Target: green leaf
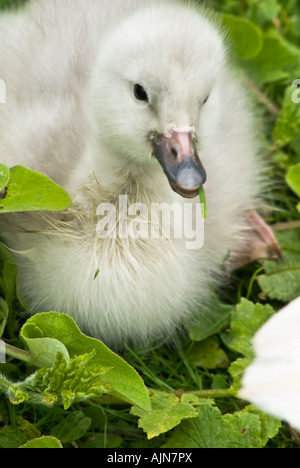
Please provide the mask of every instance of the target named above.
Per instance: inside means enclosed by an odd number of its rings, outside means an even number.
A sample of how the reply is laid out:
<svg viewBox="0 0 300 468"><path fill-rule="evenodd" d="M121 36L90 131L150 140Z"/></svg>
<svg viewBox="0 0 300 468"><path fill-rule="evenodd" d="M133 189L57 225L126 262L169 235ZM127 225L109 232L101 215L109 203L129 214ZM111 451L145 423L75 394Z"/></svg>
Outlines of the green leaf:
<svg viewBox="0 0 300 468"><path fill-rule="evenodd" d="M89 431L88 436L84 441L78 441L79 448L89 448L87 449L103 448L107 449L112 448L118 448L122 445L123 441L122 437L112 434L108 433L102 434L98 433L94 433ZM135 442L135 448L137 448L136 445L137 442Z"/></svg>
<svg viewBox="0 0 300 468"><path fill-rule="evenodd" d="M215 296L211 303L207 309L202 309L186 326L189 336L192 341L202 341L218 333L224 329L230 322L232 308L226 305L219 302Z"/></svg>
<svg viewBox="0 0 300 468"><path fill-rule="evenodd" d="M91 425L91 418L85 416L82 411L75 411L64 419L63 421L52 429L51 434L54 437L58 439L63 443L75 441L82 438L87 432Z"/></svg>
<svg viewBox="0 0 300 468"><path fill-rule="evenodd" d="M140 417L138 425L147 433L148 439L154 438L163 433L167 432L175 427L184 419L197 417L197 413L195 406L207 403L208 400L202 400L191 394L182 396L181 399L174 395L162 391L150 390L150 398L152 410L148 412L136 407L132 407L131 414Z"/></svg>
<svg viewBox="0 0 300 468"><path fill-rule="evenodd" d="M207 207L206 196L205 191L203 185L199 190L199 196L200 202L203 206L203 218L206 219L207 217Z"/></svg>
<svg viewBox="0 0 300 468"><path fill-rule="evenodd" d="M0 296L0 338L1 338L4 332L5 327L7 322L9 311L9 309L7 304Z"/></svg>
<svg viewBox="0 0 300 468"><path fill-rule="evenodd" d="M17 448L29 440L40 436L41 434L34 424L31 423L20 416L16 415L14 418L14 422L13 426L7 426L1 429L0 430L0 448Z"/></svg>
<svg viewBox="0 0 300 468"><path fill-rule="evenodd" d="M294 192L300 197L300 163L296 165L291 167L288 172L286 178L287 183ZM299 125L300 123L300 106L299 108Z"/></svg>
<svg viewBox="0 0 300 468"><path fill-rule="evenodd" d="M237 17L225 14L221 16L221 21L228 31L234 48L236 51L239 58L247 60L251 59L258 55L262 47L263 43L263 38L261 30L253 23L241 17Z"/></svg>
<svg viewBox="0 0 300 468"><path fill-rule="evenodd" d="M2 292L7 304L10 311L12 310L12 306L15 299L16 288L17 274L17 268L16 264L12 261L8 260L3 261L2 273L0 279L0 285Z"/></svg>
<svg viewBox="0 0 300 468"><path fill-rule="evenodd" d="M99 398L105 393L109 392L111 388L103 380L103 376L108 370L98 365L92 367L87 365L93 358L94 353L75 357L68 364L60 354L58 354L54 366L50 369L42 368L22 382L16 383L9 382L5 377L0 375L0 387L7 395L12 403L17 405L26 401L33 404L42 404L51 407L55 405L63 405L66 410L74 403L84 401L93 398Z"/></svg>
<svg viewBox="0 0 300 468"><path fill-rule="evenodd" d="M95 353L93 359L87 364L87 368L95 366L100 366L103 368L110 369L103 380L113 388L110 394L147 410L150 410L149 396L146 388L141 378L134 369L121 358L111 351L100 341L96 339L88 337L81 332L72 318L66 315L52 312L35 315L28 320L21 330L21 337L26 343L40 364L44 359L45 363L52 366L58 352L67 360L72 359L85 353ZM45 350L45 355L40 351L43 347Z"/></svg>
<svg viewBox="0 0 300 468"><path fill-rule="evenodd" d="M263 261L263 267L265 274L258 277L258 282L264 294L271 299L277 299L283 302L289 302L297 298L300 294L300 229L294 229L288 231L276 233L276 236L280 243L283 251L284 258L281 262Z"/></svg>
<svg viewBox="0 0 300 468"><path fill-rule="evenodd" d="M275 82L288 77L286 69L287 66L292 65L299 59L300 52L296 47L289 43L280 35L275 30L271 30L264 34L264 40L262 48L260 52L250 63L253 76L258 84L261 85L265 83Z"/></svg>
<svg viewBox="0 0 300 468"><path fill-rule="evenodd" d="M22 328L20 332L20 336L22 340L27 346L31 354L31 363L37 367L44 367L49 368L53 366L56 360L58 352L68 362L70 362L70 357L66 348L62 342L56 339L45 336L43 330L39 328L39 326L34 323L28 321Z"/></svg>
<svg viewBox="0 0 300 468"><path fill-rule="evenodd" d="M276 143L277 147L282 147L286 145L292 141L299 133L300 121L300 105L293 102L293 95L295 92L295 88L289 86L285 93L282 110L277 120L274 130L273 134L273 138Z"/></svg>
<svg viewBox="0 0 300 468"><path fill-rule="evenodd" d="M286 171L291 165L291 156L284 151L284 150L281 149L277 151L272 155L272 162L276 164L275 165Z"/></svg>
<svg viewBox="0 0 300 468"><path fill-rule="evenodd" d="M222 416L220 410L211 404L207 404L197 407L198 417L193 419L182 422L180 426L176 428L168 442L162 448L249 448L263 448L266 444L266 440L277 434L279 427L266 421L265 416L262 417L246 407L244 410Z"/></svg>
<svg viewBox="0 0 300 468"><path fill-rule="evenodd" d="M16 383L9 382L5 377L0 375L0 387L8 396L13 404L19 404L25 401L53 406L62 404L66 410L73 403L93 398L98 398L107 393L149 411L150 407L148 392L142 380L135 370L122 359L111 351L101 342L93 338L88 337L81 333L73 319L66 315L52 312L35 315L26 322L21 331L20 336L27 345L30 351L26 356L26 361L32 365L45 366L22 382ZM15 349L9 350L8 346L6 351L13 356L22 359L24 351Z"/></svg>
<svg viewBox="0 0 300 468"><path fill-rule="evenodd" d="M25 434L18 428L7 426L8 427L1 428L0 431L0 448L19 448L21 444L25 444L28 440L28 438L26 434Z"/></svg>
<svg viewBox="0 0 300 468"><path fill-rule="evenodd" d="M253 357L247 357L245 358L240 358L233 362L230 366L228 370L233 379L233 380L232 384L230 388L232 391L234 395L238 395L238 393L242 386L242 380L244 373L246 369L253 361Z"/></svg>
<svg viewBox="0 0 300 468"><path fill-rule="evenodd" d="M43 437L42 437L34 439L21 446L20 448L52 448L54 449L59 448L63 448L63 447L60 441L53 437L47 436Z"/></svg>
<svg viewBox="0 0 300 468"><path fill-rule="evenodd" d="M10 172L9 168L2 164L0 164L0 191L1 191L6 187L9 182L10 178Z"/></svg>
<svg viewBox="0 0 300 468"><path fill-rule="evenodd" d="M255 304L243 298L232 314L232 320L230 329L225 333L222 334L222 339L227 346L232 350L245 356L245 358L239 358L230 365L229 372L233 379L231 389L235 395L241 387L241 381L246 367L250 365L254 357L254 353L252 345L252 340L256 333L261 327L274 313L273 308L269 305Z"/></svg>
<svg viewBox="0 0 300 468"><path fill-rule="evenodd" d="M281 421L260 411L253 405L250 405L245 408L245 411L251 414L254 414L259 416L261 424L261 436L262 448L266 445L270 439L276 436L278 432L282 425Z"/></svg>
<svg viewBox="0 0 300 468"><path fill-rule="evenodd" d="M225 352L221 349L219 344L216 338L209 338L204 341L194 344L188 356L191 363L199 367L207 369L214 369L227 367L229 361Z"/></svg>
<svg viewBox="0 0 300 468"><path fill-rule="evenodd" d="M20 416L16 416L16 422L18 426L19 429L28 436L28 439L31 439L42 436L40 432L35 425L27 420Z"/></svg>
<svg viewBox="0 0 300 468"><path fill-rule="evenodd" d="M17 405L22 403L28 400L30 397L27 392L20 389L18 384L15 384L8 380L4 375L0 374L0 391L5 393L10 399L12 403Z"/></svg>
<svg viewBox="0 0 300 468"><path fill-rule="evenodd" d="M256 333L261 327L274 313L273 308L269 305L254 304L246 299L242 299L232 314L232 318L231 329L226 333L222 333L222 339L229 348L247 357L253 357L252 343L252 339Z"/></svg>
<svg viewBox="0 0 300 468"><path fill-rule="evenodd" d="M21 166L14 166L10 172L10 180L7 187L7 192L5 198L0 201L0 212L2 213L43 210L52 211L58 211L66 209L71 204L71 200L68 194L59 186L43 175L31 170L25 168Z"/></svg>
<svg viewBox="0 0 300 468"><path fill-rule="evenodd" d="M279 14L280 10L280 6L277 0L258 0L260 1L255 0L255 4L257 4L258 10L262 15L265 21L269 21L276 17Z"/></svg>
<svg viewBox="0 0 300 468"><path fill-rule="evenodd" d="M50 369L41 369L27 379L21 386L21 390L26 389L26 391L31 392L30 399L35 394L36 399L40 399L42 403L49 406L58 405L63 405L64 409L68 409L73 403L84 401L89 399L102 397L103 393L110 393L111 387L103 381L103 377L109 369L105 368L99 364L90 364L96 352L91 352L90 354L86 354L75 357L68 364L59 353L54 366Z"/></svg>

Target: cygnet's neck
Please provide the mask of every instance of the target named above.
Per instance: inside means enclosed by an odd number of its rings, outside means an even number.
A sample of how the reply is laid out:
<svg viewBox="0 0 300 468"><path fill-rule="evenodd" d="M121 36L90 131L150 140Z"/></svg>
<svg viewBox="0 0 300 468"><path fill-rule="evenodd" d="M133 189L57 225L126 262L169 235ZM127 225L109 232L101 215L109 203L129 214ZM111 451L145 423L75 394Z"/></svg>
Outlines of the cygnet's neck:
<svg viewBox="0 0 300 468"><path fill-rule="evenodd" d="M115 198L121 195L128 195L128 192L135 188L136 194L136 198L135 202L153 202L174 201L174 197L177 198L176 194L171 189L167 179L160 165L156 159L152 157L142 162L118 153L107 149L99 144L90 144L90 145L78 168L75 173L75 180L71 190L77 190L84 186L92 175L103 191L110 194Z"/></svg>

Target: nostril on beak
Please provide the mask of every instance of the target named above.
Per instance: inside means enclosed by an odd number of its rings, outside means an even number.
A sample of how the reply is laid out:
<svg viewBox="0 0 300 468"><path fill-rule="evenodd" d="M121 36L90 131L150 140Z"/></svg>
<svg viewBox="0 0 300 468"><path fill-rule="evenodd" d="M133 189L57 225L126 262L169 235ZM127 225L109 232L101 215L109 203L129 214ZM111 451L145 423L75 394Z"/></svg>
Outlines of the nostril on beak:
<svg viewBox="0 0 300 468"><path fill-rule="evenodd" d="M176 148L172 148L171 151L171 153L174 157L176 160L178 157L178 152Z"/></svg>

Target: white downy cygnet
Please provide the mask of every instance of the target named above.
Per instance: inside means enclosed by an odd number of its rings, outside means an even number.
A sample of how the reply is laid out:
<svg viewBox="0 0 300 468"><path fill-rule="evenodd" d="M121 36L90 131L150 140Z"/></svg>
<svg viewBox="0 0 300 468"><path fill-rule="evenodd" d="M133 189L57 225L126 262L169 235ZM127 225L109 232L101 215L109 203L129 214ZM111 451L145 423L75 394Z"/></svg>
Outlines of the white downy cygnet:
<svg viewBox="0 0 300 468"><path fill-rule="evenodd" d="M257 150L255 127L245 91L227 64L227 55L222 35L217 25L190 5L170 0L34 0L24 9L0 16L0 76L7 86L6 105L0 105L1 146L0 161L10 167L19 164L43 173L68 190L74 203L68 211L56 216L46 216L42 213L1 216L1 229L4 240L13 253L18 266L20 294L30 313L56 311L71 315L83 330L113 346L126 342L139 343L158 337L170 338L184 321L208 304L212 289L224 283L224 261L230 255L229 266L240 266L248 259L262 257L273 248L273 256L278 256L278 246L272 234L254 210L261 206L263 164ZM128 196L128 206L141 202L150 213L153 204L173 204L177 215L188 202L195 208L199 203L198 190L204 183L208 208L203 248L187 249L185 236L162 236L158 218L148 220L156 235L139 238L135 236L97 236L97 207L104 203L111 203L119 214L119 195ZM129 214L116 222L126 228L132 220ZM182 227L183 221L175 216L174 230Z"/></svg>

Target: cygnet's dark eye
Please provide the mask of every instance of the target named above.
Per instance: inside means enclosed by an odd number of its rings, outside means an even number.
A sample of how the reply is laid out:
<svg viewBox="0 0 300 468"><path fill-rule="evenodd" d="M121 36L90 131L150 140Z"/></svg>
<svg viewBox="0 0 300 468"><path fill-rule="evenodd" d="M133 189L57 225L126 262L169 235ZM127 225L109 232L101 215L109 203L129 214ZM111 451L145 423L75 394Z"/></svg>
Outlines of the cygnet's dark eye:
<svg viewBox="0 0 300 468"><path fill-rule="evenodd" d="M134 94L137 100L142 101L148 102L148 96L145 90L141 85L137 84L135 84L134 87Z"/></svg>
<svg viewBox="0 0 300 468"><path fill-rule="evenodd" d="M204 99L203 104L203 105L206 104L209 98L209 96L208 96Z"/></svg>

